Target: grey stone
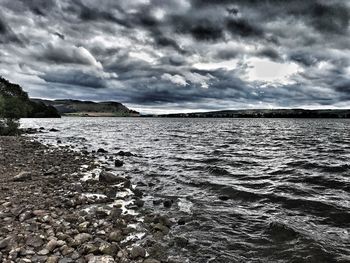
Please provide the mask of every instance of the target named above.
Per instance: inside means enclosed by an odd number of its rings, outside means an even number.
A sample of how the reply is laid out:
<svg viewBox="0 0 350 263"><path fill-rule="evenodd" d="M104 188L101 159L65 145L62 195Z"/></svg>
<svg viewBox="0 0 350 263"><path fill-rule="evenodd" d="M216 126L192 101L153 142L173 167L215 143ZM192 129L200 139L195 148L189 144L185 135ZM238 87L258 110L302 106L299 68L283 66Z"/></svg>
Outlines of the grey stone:
<svg viewBox="0 0 350 263"><path fill-rule="evenodd" d="M20 172L20 173L13 177L13 181L17 181L17 182L29 180L32 178L32 174L28 172Z"/></svg>
<svg viewBox="0 0 350 263"><path fill-rule="evenodd" d="M115 231L114 231L109 234L109 240L112 241L118 242L123 240L124 237L121 231L119 230Z"/></svg>
<svg viewBox="0 0 350 263"><path fill-rule="evenodd" d="M130 251L130 257L133 259L140 257L143 257L143 259L146 255L146 250L143 248L139 246L134 246Z"/></svg>
<svg viewBox="0 0 350 263"><path fill-rule="evenodd" d="M11 237L7 237L7 238L0 240L0 249L4 249L8 247L11 242L12 238Z"/></svg>
<svg viewBox="0 0 350 263"><path fill-rule="evenodd" d="M74 238L74 240L78 243L76 244L80 245L92 239L92 236L89 234L85 233L81 233L77 235Z"/></svg>
<svg viewBox="0 0 350 263"><path fill-rule="evenodd" d="M114 257L108 256L93 256L89 259L88 263L115 263L114 259L112 258Z"/></svg>

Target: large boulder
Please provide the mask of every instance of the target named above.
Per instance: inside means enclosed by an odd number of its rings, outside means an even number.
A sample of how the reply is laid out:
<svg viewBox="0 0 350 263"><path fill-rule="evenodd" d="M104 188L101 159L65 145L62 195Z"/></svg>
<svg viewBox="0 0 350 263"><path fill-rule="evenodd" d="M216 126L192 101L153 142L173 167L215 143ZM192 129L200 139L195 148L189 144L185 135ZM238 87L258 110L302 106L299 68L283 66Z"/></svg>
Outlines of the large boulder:
<svg viewBox="0 0 350 263"><path fill-rule="evenodd" d="M116 175L110 172L103 171L100 173L99 180L100 182L109 183L107 184L112 184L123 183L127 181L127 179Z"/></svg>

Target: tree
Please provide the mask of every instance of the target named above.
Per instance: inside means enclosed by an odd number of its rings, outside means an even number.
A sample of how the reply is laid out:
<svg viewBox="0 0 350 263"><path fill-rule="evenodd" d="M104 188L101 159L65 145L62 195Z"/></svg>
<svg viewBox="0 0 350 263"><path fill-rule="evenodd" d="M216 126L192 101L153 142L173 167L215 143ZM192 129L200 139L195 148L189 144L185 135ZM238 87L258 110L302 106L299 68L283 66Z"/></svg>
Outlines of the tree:
<svg viewBox="0 0 350 263"><path fill-rule="evenodd" d="M6 79L0 78L1 83L0 84L0 136L8 136L15 135L19 134L19 118L24 115L25 115L28 109L24 101L28 96L20 87L20 86L9 83Z"/></svg>
<svg viewBox="0 0 350 263"><path fill-rule="evenodd" d="M19 119L29 117L53 117L55 118L60 116L55 108L49 107L42 103L40 104L30 100L27 93L20 86L16 84L11 83L7 80L1 77L0 78L0 135L15 135L19 133Z"/></svg>
<svg viewBox="0 0 350 263"><path fill-rule="evenodd" d="M0 95L0 136L2 136L15 135L19 133L19 122L17 118L10 118L8 117L6 111L9 109L7 109L9 106L7 102L7 100L5 100L3 96Z"/></svg>

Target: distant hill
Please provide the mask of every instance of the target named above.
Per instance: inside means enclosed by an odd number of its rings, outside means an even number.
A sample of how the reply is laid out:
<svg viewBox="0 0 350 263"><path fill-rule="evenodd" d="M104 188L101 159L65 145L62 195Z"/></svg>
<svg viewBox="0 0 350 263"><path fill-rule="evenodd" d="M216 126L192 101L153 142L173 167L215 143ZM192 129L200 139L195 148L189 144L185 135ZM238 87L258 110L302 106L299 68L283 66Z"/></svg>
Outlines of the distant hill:
<svg viewBox="0 0 350 263"><path fill-rule="evenodd" d="M120 103L111 101L105 102L79 101L81 100L50 100L32 99L32 101L37 102L44 103L45 105L54 107L62 115L68 116L91 117L130 117L139 116L138 112L130 109Z"/></svg>
<svg viewBox="0 0 350 263"><path fill-rule="evenodd" d="M41 102L35 102L30 100L27 93L23 91L22 87L16 84L10 82L4 78L0 77L0 118L59 118L60 116L56 109L54 107L48 106Z"/></svg>
<svg viewBox="0 0 350 263"><path fill-rule="evenodd" d="M250 109L248 110L229 110L208 112L194 113L186 113L172 114L158 115L158 117L171 117L194 118L350 118L350 109L338 110L327 109L323 110L316 110L294 109Z"/></svg>

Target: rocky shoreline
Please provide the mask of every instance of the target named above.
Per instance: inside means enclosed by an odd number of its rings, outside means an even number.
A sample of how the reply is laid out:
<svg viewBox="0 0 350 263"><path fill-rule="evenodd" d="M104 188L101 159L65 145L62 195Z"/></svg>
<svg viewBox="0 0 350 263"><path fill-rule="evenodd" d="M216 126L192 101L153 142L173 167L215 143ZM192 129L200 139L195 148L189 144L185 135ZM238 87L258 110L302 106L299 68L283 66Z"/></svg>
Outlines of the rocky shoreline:
<svg viewBox="0 0 350 263"><path fill-rule="evenodd" d="M167 257L166 252L168 245L163 242L174 222L164 215L153 214L143 210L141 216L137 216L143 205L142 197L143 193L131 183L130 178L116 174L113 170L102 167L96 159L94 154L104 155L103 148L93 153L74 151L68 147L48 147L27 137L0 137L0 262L44 262L55 263L84 262L90 263L105 262L142 262L146 263L177 262ZM116 158L115 163L116 167L124 164ZM186 243L186 240L176 240L172 242Z"/></svg>

